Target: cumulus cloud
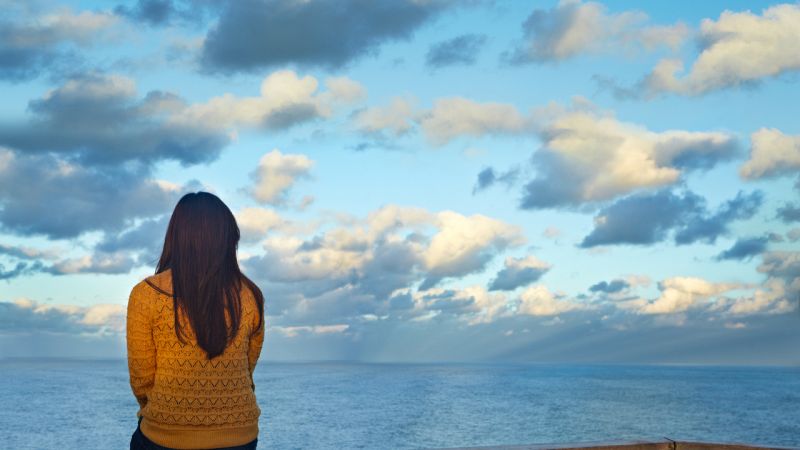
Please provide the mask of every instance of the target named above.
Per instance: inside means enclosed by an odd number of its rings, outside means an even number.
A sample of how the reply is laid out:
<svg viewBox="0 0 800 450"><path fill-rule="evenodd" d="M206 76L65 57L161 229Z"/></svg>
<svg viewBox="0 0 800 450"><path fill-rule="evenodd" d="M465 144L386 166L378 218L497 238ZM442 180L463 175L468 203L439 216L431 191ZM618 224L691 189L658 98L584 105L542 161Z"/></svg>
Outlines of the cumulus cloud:
<svg viewBox="0 0 800 450"><path fill-rule="evenodd" d="M551 208L606 201L640 190L674 185L680 181L685 173L695 170L706 170L737 155L738 149L735 139L730 134L719 132L693 132L678 130L654 132L637 125L619 121L608 113L597 111L593 107L578 103L570 109L556 108L549 119L543 119L540 134L543 146L531 157L538 174L525 185L520 207L524 209Z"/></svg>
<svg viewBox="0 0 800 450"><path fill-rule="evenodd" d="M750 158L740 167L739 174L743 179L757 179L797 173L800 168L800 135L787 135L776 129L768 128L762 128L751 134L751 151Z"/></svg>
<svg viewBox="0 0 800 450"><path fill-rule="evenodd" d="M131 254L138 253L135 264L137 266L146 265L154 267L157 263L161 253L169 219L169 214L164 214L158 217L140 220L138 224L121 232L106 232L103 237L94 247L94 251L99 254L112 254L126 252Z"/></svg>
<svg viewBox="0 0 800 450"><path fill-rule="evenodd" d="M372 135L379 137L383 134L388 134L395 137L398 137L406 134L413 129L415 125L416 117L419 113L415 105L416 101L414 98L397 96L391 99L390 103L385 106L376 106L363 109L355 113L352 120L356 129L363 134Z"/></svg>
<svg viewBox="0 0 800 450"><path fill-rule="evenodd" d="M500 172L491 167L487 167L480 171L472 191L473 195L490 187L498 183L502 183L509 187L515 183L519 177L521 171L520 167L516 166L510 168L503 172Z"/></svg>
<svg viewBox="0 0 800 450"><path fill-rule="evenodd" d="M585 309L592 309L590 305L566 298L566 295L553 292L543 285L535 285L524 290L519 296L517 307L517 313L535 316L555 316L566 312Z"/></svg>
<svg viewBox="0 0 800 450"><path fill-rule="evenodd" d="M135 266L135 261L128 252L123 252L107 253L97 252L92 254L74 258L69 258L55 262L52 266L48 267L44 271L57 275L65 275L83 273L118 274L127 273Z"/></svg>
<svg viewBox="0 0 800 450"><path fill-rule="evenodd" d="M236 220L241 232L241 237L243 241L255 241L260 239L269 231L280 227L286 222L275 210L264 208L254 208L252 207L243 209L236 214Z"/></svg>
<svg viewBox="0 0 800 450"><path fill-rule="evenodd" d="M471 34L465 34L433 44L429 49L425 56L427 66L433 68L438 68L455 65L470 65L474 64L480 51L487 41L486 35L470 33Z"/></svg>
<svg viewBox="0 0 800 450"><path fill-rule="evenodd" d="M501 320L527 316L540 317L551 317L570 312L594 309L594 306L567 297L564 293L551 291L542 284L529 287L513 298L504 293L487 291L485 287L478 285L472 285L460 288L443 288L437 287L422 291L411 291L411 289L399 289L393 293L391 300L407 302L401 310L403 317L412 321L421 322L439 319L454 318L470 325L487 324Z"/></svg>
<svg viewBox="0 0 800 450"><path fill-rule="evenodd" d="M731 223L738 220L746 220L753 217L764 202L764 195L762 191L756 190L749 193L740 190L735 197L722 203L714 212L708 211L700 211L696 214L690 214L681 228L677 229L674 237L676 244L683 245L698 242L714 243L717 237L728 234Z"/></svg>
<svg viewBox="0 0 800 450"><path fill-rule="evenodd" d="M550 10L535 9L522 25L524 36L523 42L503 57L515 64L557 61L588 53L629 53L642 50L650 50L660 47L677 49L689 35L689 28L681 23L666 26L648 24L649 18L643 11L626 11L619 13L609 13L603 4L592 2L582 2L578 0L562 0Z"/></svg>
<svg viewBox="0 0 800 450"><path fill-rule="evenodd" d="M689 191L675 193L670 189L663 189L653 193L639 193L621 199L602 209L594 219L594 230L579 243L580 247L588 248L600 245L628 244L647 245L665 240L670 232L674 231L674 240L677 245L689 244L700 241L710 243L714 243L718 237L728 233L730 224L734 221L752 218L763 202L763 192L755 191L747 194L740 190L736 197L723 203L713 212L709 211L704 198Z"/></svg>
<svg viewBox="0 0 800 450"><path fill-rule="evenodd" d="M24 236L43 235L52 239L63 239L76 237L87 231L120 231L137 218L145 218L168 211L189 186L172 186L147 177L144 173L114 168L99 169L91 167L87 168L60 157L48 154L37 154L31 155L0 149L0 158L4 161L0 166L0 222L4 231ZM58 204L58 220L53 220L53 204Z"/></svg>
<svg viewBox="0 0 800 450"><path fill-rule="evenodd" d="M758 272L766 275L764 281L759 284L736 282L714 282L691 276L681 276L669 278L660 282L658 286L661 293L657 298L650 300L639 298L616 302L615 305L621 309L639 314L660 315L672 315L690 312L705 313L707 317L728 317L783 314L797 309L800 295L800 252L780 251L769 251L761 253L762 263L757 267ZM736 296L737 291L743 293Z"/></svg>
<svg viewBox="0 0 800 450"><path fill-rule="evenodd" d="M509 247L514 247L524 244L526 240L519 226L512 225L481 215L464 216L452 211L442 211L436 215L436 225L439 230L432 238L429 246L424 255L424 260L428 275L419 289L424 289L433 285L443 278L463 275L481 270L494 254Z"/></svg>
<svg viewBox="0 0 800 450"><path fill-rule="evenodd" d="M521 258L507 257L504 262L504 268L498 272L495 278L490 282L489 291L506 290L513 290L519 287L525 286L539 280L553 266L531 255Z"/></svg>
<svg viewBox="0 0 800 450"><path fill-rule="evenodd" d="M429 144L437 147L445 145L452 141L461 137L475 137L530 134L535 128L535 121L533 117L522 115L514 105L492 102L479 102L461 97L454 97L435 99L432 109L421 109L416 107L416 99L407 96L393 98L388 105L370 107L357 112L353 116L353 122L356 129L362 133L378 137L390 136L399 137L418 127L422 130Z"/></svg>
<svg viewBox="0 0 800 450"><path fill-rule="evenodd" d="M316 119L329 117L340 107L361 100L367 91L360 84L345 77L333 77L325 80L326 91L319 91L319 80L309 75L301 77L295 72L290 70L278 70L268 75L262 82L260 88L260 95L252 97L239 97L229 94L215 97L204 103L193 104L179 110L172 120L180 124L197 124L214 129L234 129L241 126L259 129L279 130Z"/></svg>
<svg viewBox="0 0 800 450"><path fill-rule="evenodd" d="M74 65L78 59L75 51L101 41L100 36L110 29L117 21L115 15L105 12L80 11L76 13L69 9L56 10L37 16L30 16L24 12L16 17L11 7L4 6L4 16L0 21L0 79L15 82L25 81L37 77L44 71L53 69L66 70L70 62Z"/></svg>
<svg viewBox="0 0 800 450"><path fill-rule="evenodd" d="M209 31L204 42L201 59L204 68L209 71L220 72L251 71L267 67L291 64L310 67L339 68L366 55L375 55L384 42L407 39L418 28L446 9L457 3L449 0L418 1L408 0L383 3L352 0L330 1L258 0L242 0L228 3L219 20Z"/></svg>
<svg viewBox="0 0 800 450"><path fill-rule="evenodd" d="M214 160L229 139L224 133L208 129L201 124L177 124L166 121L162 116L185 106L181 99L172 94L152 91L142 100L135 100L135 82L127 77L92 73L74 77L59 87L48 92L42 99L29 102L29 109L34 116L25 124L0 123L0 144L31 154L51 152L75 155L80 163L87 165L112 165L127 161L139 161L149 164L159 160L174 159L187 165Z"/></svg>
<svg viewBox="0 0 800 450"><path fill-rule="evenodd" d="M615 279L610 282L602 281L591 286L590 285L589 291L594 292L601 292L609 294L616 293L630 288L630 284L626 280L620 279Z"/></svg>
<svg viewBox="0 0 800 450"><path fill-rule="evenodd" d="M690 309L706 305L711 297L736 289L748 288L744 283L715 283L696 277L672 277L659 282L658 286L661 293L659 297L651 301L639 299L619 303L622 307L631 309L640 314L671 314L684 312Z"/></svg>
<svg viewBox="0 0 800 450"><path fill-rule="evenodd" d="M113 9L115 13L136 22L143 23L153 26L164 26L179 22L197 22L204 18L206 12L215 12L224 3L214 0L138 0L133 6L119 5Z"/></svg>
<svg viewBox="0 0 800 450"><path fill-rule="evenodd" d="M531 162L537 173L524 187L520 207L524 209L554 208L606 201L642 189L678 184L685 173L709 169L720 163L738 156L741 151L735 138L724 132L693 132L678 130L654 132L635 124L619 121L609 112L600 110L584 99L576 98L573 105L567 108L553 103L524 114L511 104L491 102L479 102L461 97L437 98L430 110L416 110L408 99L395 98L390 105L365 109L354 116L355 127L363 133L399 136L410 132L415 125L420 128L429 144L438 147L464 137L482 138L488 136L538 136L542 142L541 148L533 154ZM518 180L522 168L512 167L501 173L490 167L480 171L473 193L486 189L498 181L511 185Z"/></svg>
<svg viewBox="0 0 800 450"><path fill-rule="evenodd" d="M284 154L278 149L274 149L261 157L257 168L249 175L255 184L248 191L255 200L263 204L286 205L290 188L300 179L309 178L311 169L315 163L304 154Z"/></svg>
<svg viewBox="0 0 800 450"><path fill-rule="evenodd" d="M13 245L0 243L0 255L7 255L15 258L24 259L56 259L64 250L59 248L40 249L32 247L20 245Z"/></svg>
<svg viewBox="0 0 800 450"><path fill-rule="evenodd" d="M262 82L260 96L238 97L228 94L212 98L206 102L190 104L175 94L161 91L149 91L143 99L137 99L135 82L127 77L95 73L82 74L66 81L63 85L46 93L41 99L29 102L29 108L33 115L27 123L0 123L0 144L29 153L57 152L74 155L84 165L112 165L132 161L148 165L163 160L175 160L186 166L214 161L240 128L277 130L331 115L338 106L353 101L353 89L348 80L334 79L327 92L317 93L318 81L310 76L300 77L292 71L278 71L267 76Z"/></svg>
<svg viewBox="0 0 800 450"><path fill-rule="evenodd" d="M16 265L8 270L6 270L4 265L0 263L0 280L9 280L25 275L37 273L44 268L44 264L40 261L27 262L19 261Z"/></svg>
<svg viewBox="0 0 800 450"><path fill-rule="evenodd" d="M765 236L753 237L737 239L733 246L717 255L717 260L747 260L762 253L766 250L769 238Z"/></svg>
<svg viewBox="0 0 800 450"><path fill-rule="evenodd" d="M469 325L489 323L499 318L508 316L512 312L507 297L503 294L494 294L487 292L485 288L479 285L472 285L460 288L449 288L435 287L422 291L415 291L411 288L403 288L395 290L389 299L390 307L387 316L381 316L382 320L391 317L412 322L446 321L453 318L465 322Z"/></svg>
<svg viewBox="0 0 800 450"><path fill-rule="evenodd" d="M270 234L277 232L282 233L306 235L315 232L322 222L319 218L306 222L295 221L285 218L273 209L261 207L245 207L235 213L236 220L241 232L241 239L246 242L253 242L258 241Z"/></svg>
<svg viewBox="0 0 800 450"><path fill-rule="evenodd" d="M769 280L780 281L782 284L788 299L793 299L796 304L800 290L800 252L792 251L770 251L762 254L762 263L757 270L767 276Z"/></svg>
<svg viewBox="0 0 800 450"><path fill-rule="evenodd" d="M442 146L459 137L467 136L476 137L481 137L489 135L509 135L530 133L534 127L534 123L531 118L523 115L513 105L491 102L477 102L470 99L459 97L436 99L433 108L419 119L419 123L428 141L434 146Z"/></svg>
<svg viewBox="0 0 800 450"><path fill-rule="evenodd" d="M0 254L18 260L15 264L7 270L5 265L0 262L0 280L10 280L21 276L35 274L46 270L47 268L42 260L54 260L59 258L59 255L65 250L58 248L54 248L40 249L32 247L19 245L13 245L0 243Z"/></svg>
<svg viewBox="0 0 800 450"><path fill-rule="evenodd" d="M419 282L419 291L436 290L435 284L446 278L457 278L482 271L493 257L507 248L517 247L525 242L520 228L482 215L465 216L452 211L431 212L421 208L386 205L370 213L366 218L342 217L335 219L341 225L331 227L309 239L292 236L267 236L263 241L264 254L246 259L242 264L266 284L273 294L272 309L280 321L291 321L279 325L299 325L295 322L302 319L310 324L326 321L339 321L365 314L385 315L390 310L406 309L412 300L391 296L396 290L409 289Z"/></svg>
<svg viewBox="0 0 800 450"><path fill-rule="evenodd" d="M0 222L5 231L21 235L43 235L52 239L76 237L87 231L121 232L138 219L150 219L169 210L180 195L193 185L179 186L150 178L155 162L174 159L184 166L215 160L239 128L278 129L333 114L340 106L360 99L364 94L363 87L344 77L326 79L327 90L318 93L316 78L298 76L290 71L277 71L263 79L260 96L238 97L227 94L199 103L190 104L174 94L152 90L143 98L137 98L135 82L127 77L97 73L89 73L74 77L29 104L30 119L22 123L0 122L0 156L0 193ZM103 238L96 259L108 259L103 254L130 247L136 239L143 250L135 264L155 259L158 250L151 245L140 245L153 234L154 222L145 222L137 233ZM279 186L284 180L271 178L260 183L258 199L279 201L286 186ZM52 201L60 203L59 220L52 220ZM314 199L307 195L301 202L304 208ZM99 267L90 262L86 267Z"/></svg>
<svg viewBox="0 0 800 450"><path fill-rule="evenodd" d="M77 237L92 231L103 231L103 237L91 254L72 258L58 258L65 252L52 249L43 250L4 245L0 252L16 258L35 260L31 263L19 262L13 270L2 272L5 279L37 273L48 273L59 275L77 273L127 273L132 267L146 262L141 254L137 261L132 250L148 249L151 256L158 251L158 238L164 237L151 234L150 220L144 218L167 211L177 201L178 197L195 186L195 181L183 186L149 178L147 170L129 170L123 167L105 168L85 167L67 158L51 154L28 154L0 148L0 191L8 194L0 196L0 221L3 231L22 236L44 236L51 239L67 239ZM59 203L58 220L53 220L52 201ZM144 219L131 230L122 231L140 219ZM52 260L51 264L45 265L43 260ZM141 229L147 228L146 234Z"/></svg>
<svg viewBox="0 0 800 450"><path fill-rule="evenodd" d="M800 69L800 4L779 4L764 9L760 15L749 11L741 12L723 11L718 20L705 19L701 22L698 40L699 54L683 77L676 76L685 67L680 59L665 59L659 62L653 70L641 83L641 88L650 95L668 92L691 96L703 94L715 90L753 84L765 78L777 76Z"/></svg>
<svg viewBox="0 0 800 450"><path fill-rule="evenodd" d="M89 306L82 306L63 304L45 304L28 299L22 298L12 302L4 301L0 302L0 334L41 332L72 334L120 334L124 335L125 329L126 310L124 305L116 304L100 304Z"/></svg>
<svg viewBox="0 0 800 450"><path fill-rule="evenodd" d="M780 219L785 223L800 222L800 207L793 203L785 203L783 206L779 207L777 211L776 218Z"/></svg>
<svg viewBox="0 0 800 450"><path fill-rule="evenodd" d="M741 296L733 298L724 298L720 300L720 308L726 308L725 313L735 316L745 316L757 314L781 314L790 312L795 310L796 306L796 295L793 300L787 295L786 286L779 281L773 279L765 283L763 287L754 291L751 295Z"/></svg>

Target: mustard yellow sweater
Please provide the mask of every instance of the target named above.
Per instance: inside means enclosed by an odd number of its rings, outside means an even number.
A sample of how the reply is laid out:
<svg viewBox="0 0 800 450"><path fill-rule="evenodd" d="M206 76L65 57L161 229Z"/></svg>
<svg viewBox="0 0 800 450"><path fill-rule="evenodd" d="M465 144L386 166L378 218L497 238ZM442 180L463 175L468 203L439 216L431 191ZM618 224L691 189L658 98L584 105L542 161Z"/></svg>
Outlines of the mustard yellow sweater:
<svg viewBox="0 0 800 450"><path fill-rule="evenodd" d="M261 351L264 337L264 322L258 330L258 310L252 292L245 286L242 292L242 320L238 334L221 355L209 361L203 350L197 344L186 314L182 313L181 327L186 336L186 344L182 345L175 335L171 275L170 269L141 281L132 289L127 308L127 354L131 388L141 408L135 414L142 417L140 427L143 434L156 444L177 449L204 449L242 445L258 438L258 419L261 412L256 400L252 375Z"/></svg>

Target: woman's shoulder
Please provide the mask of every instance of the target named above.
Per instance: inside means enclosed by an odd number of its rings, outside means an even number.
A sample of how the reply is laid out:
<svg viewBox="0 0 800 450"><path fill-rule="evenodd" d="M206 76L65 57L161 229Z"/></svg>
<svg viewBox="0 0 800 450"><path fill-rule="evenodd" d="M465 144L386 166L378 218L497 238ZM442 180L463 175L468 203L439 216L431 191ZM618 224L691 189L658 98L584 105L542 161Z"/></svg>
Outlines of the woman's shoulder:
<svg viewBox="0 0 800 450"><path fill-rule="evenodd" d="M172 279L168 268L167 270L159 273L141 278L139 282L132 288L132 295L136 294L141 295L160 294L172 297Z"/></svg>
<svg viewBox="0 0 800 450"><path fill-rule="evenodd" d="M263 295L259 287L252 282L246 279L243 279L241 290L241 299L243 307L247 314L253 316L257 316L260 309L261 309L264 299Z"/></svg>
<svg viewBox="0 0 800 450"><path fill-rule="evenodd" d="M243 284L240 293L240 297L243 303L247 305L247 307L251 308L255 307L256 303L256 299L255 294L252 288L243 282Z"/></svg>
<svg viewBox="0 0 800 450"><path fill-rule="evenodd" d="M254 299L258 297L263 298L263 294L259 287L249 278L243 275L241 286L241 291L245 297Z"/></svg>

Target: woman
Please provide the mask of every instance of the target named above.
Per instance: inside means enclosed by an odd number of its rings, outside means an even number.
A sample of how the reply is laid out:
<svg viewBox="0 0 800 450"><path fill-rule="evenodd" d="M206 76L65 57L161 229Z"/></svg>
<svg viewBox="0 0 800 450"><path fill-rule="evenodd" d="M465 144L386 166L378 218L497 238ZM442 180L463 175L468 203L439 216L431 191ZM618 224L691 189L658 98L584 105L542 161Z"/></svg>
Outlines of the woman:
<svg viewBox="0 0 800 450"><path fill-rule="evenodd" d="M136 414L140 422L131 439L130 449L210 449L219 448L243 450L256 449L260 411L256 401L253 371L260 354L264 337L264 300L260 289L239 270L236 254L240 233L233 214L217 196L204 192L186 194L178 201L169 223L161 256L155 274L141 281L132 289L127 308L127 355L131 387L140 407Z"/></svg>

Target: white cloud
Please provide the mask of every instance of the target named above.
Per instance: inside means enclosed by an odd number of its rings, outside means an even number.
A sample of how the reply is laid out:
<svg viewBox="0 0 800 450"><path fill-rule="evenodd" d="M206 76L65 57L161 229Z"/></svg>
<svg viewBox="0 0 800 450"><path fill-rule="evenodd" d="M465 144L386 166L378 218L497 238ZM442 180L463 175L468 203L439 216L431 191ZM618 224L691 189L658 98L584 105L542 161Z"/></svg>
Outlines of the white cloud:
<svg viewBox="0 0 800 450"><path fill-rule="evenodd" d="M533 123L530 118L523 116L514 106L507 104L490 102L482 103L469 99L460 97L436 99L432 109L421 117L420 124L429 142L438 146L444 145L458 137L465 136L480 137L488 135L511 134L519 134L533 131Z"/></svg>
<svg viewBox="0 0 800 450"><path fill-rule="evenodd" d="M783 283L775 279L771 279L766 281L762 287L754 291L752 295L733 298L727 298L722 300L722 304L725 308L725 312L732 315L748 315L760 313L776 314L789 312L794 309L793 304L788 301L788 294Z"/></svg>
<svg viewBox="0 0 800 450"><path fill-rule="evenodd" d="M274 209L262 207L245 207L235 213L236 220L241 232L241 240L248 242L255 242L265 237L271 232L279 232L284 234L307 235L316 231L323 220L319 218L316 218L305 222L290 220L282 216Z"/></svg>
<svg viewBox="0 0 800 450"><path fill-rule="evenodd" d="M354 116L353 121L357 130L364 133L378 133L387 131L396 136L400 136L409 132L414 126L414 122L418 113L415 106L416 101L412 98L398 97L393 98L389 104L385 106L379 106L367 108L359 112Z"/></svg>
<svg viewBox="0 0 800 450"><path fill-rule="evenodd" d="M99 273L111 274L128 273L134 265L134 261L129 252L123 251L109 253L99 252L89 255L61 260L54 263L47 271L56 274Z"/></svg>
<svg viewBox="0 0 800 450"><path fill-rule="evenodd" d="M751 156L740 168L739 175L745 179L755 179L780 175L797 172L800 168L800 135L787 135L774 128L762 128L751 134Z"/></svg>
<svg viewBox="0 0 800 450"><path fill-rule="evenodd" d="M438 283L447 278L456 279L480 271L505 248L520 245L524 240L519 228L482 215L465 216L452 211L431 212L424 209L390 204L382 207L361 218L344 215L336 218L336 223L307 239L289 235L268 235L262 242L263 254L247 258L243 263L246 270L269 285L273 296L273 313L280 317L281 323L304 324L326 321L349 321L366 314L415 318L425 314L414 311L411 294L398 291L411 288L419 282L420 296L435 296ZM456 305L443 298L437 300L451 309L467 308L467 303ZM493 294L476 297L481 301L498 298Z"/></svg>
<svg viewBox="0 0 800 450"><path fill-rule="evenodd" d="M13 29L5 45L16 48L24 48L51 45L64 41L68 41L82 45L87 45L93 42L99 32L109 29L118 22L118 17L108 12L101 12L83 11L78 14L67 8L63 8L34 18L24 25Z"/></svg>
<svg viewBox="0 0 800 450"><path fill-rule="evenodd" d="M517 309L517 313L534 316L555 316L567 312L592 308L589 305L565 298L563 294L552 293L545 285L534 285L524 290L519 296Z"/></svg>
<svg viewBox="0 0 800 450"><path fill-rule="evenodd" d="M84 78L70 79L57 88L48 90L43 97L43 101L57 100L59 98L74 100L75 99L88 99L106 101L112 101L126 99L136 94L136 83L132 78L117 74L98 75L98 76L90 81Z"/></svg>
<svg viewBox="0 0 800 450"><path fill-rule="evenodd" d="M461 276L479 270L498 252L505 248L524 244L526 240L520 227L482 215L465 216L450 210L433 213L421 208L400 206L390 204L373 211L363 220L357 220L346 227L333 227L310 243L295 237L268 237L264 242L264 249L281 260L281 265L269 268L270 276L282 280L318 279L342 277L354 270L362 270L378 256L374 254L384 246L403 253L394 257L395 263L409 264L423 268L428 276L439 278ZM417 239L409 239L408 233L416 233ZM424 235L427 230L435 230L431 236Z"/></svg>
<svg viewBox="0 0 800 450"><path fill-rule="evenodd" d="M468 324L472 325L491 322L500 317L505 317L511 313L509 303L507 298L504 294L488 292L483 286L478 285L474 285L463 288L462 292L473 299L476 313L468 318Z"/></svg>
<svg viewBox="0 0 800 450"><path fill-rule="evenodd" d="M125 334L126 306L118 304L99 304L88 306L82 306L67 304L46 304L25 298L19 298L12 302L0 302L0 334L13 333L48 332L55 333L108 334Z"/></svg>
<svg viewBox="0 0 800 450"><path fill-rule="evenodd" d="M381 206L376 210L370 212L366 220L368 228L370 239L372 239L387 232L394 231L406 227L417 228L432 223L434 219L433 213L421 207L405 206L391 204Z"/></svg>
<svg viewBox="0 0 800 450"><path fill-rule="evenodd" d="M346 77L331 77L324 80L327 87L327 92L321 94L322 98L330 108L334 108L341 104L348 104L357 102L363 100L367 95L367 89L359 83Z"/></svg>
<svg viewBox="0 0 800 450"><path fill-rule="evenodd" d="M641 299L629 302L619 302L622 307L626 306L641 314L668 314L681 313L700 306L706 306L711 297L736 289L747 288L747 285L740 283L715 283L696 277L679 276L665 279L659 283L660 296L651 302Z"/></svg>
<svg viewBox="0 0 800 450"><path fill-rule="evenodd" d="M269 231L282 225L284 221L277 212L271 209L263 208L255 208L251 207L242 209L237 215L237 222L241 229L242 233L242 238L246 240L254 240L248 236L255 236L256 240L261 237Z"/></svg>
<svg viewBox="0 0 800 450"><path fill-rule="evenodd" d="M594 2L583 3L578 0L561 0L556 7L549 10L535 10L523 24L525 35L525 42L508 55L510 60L515 63L557 61L587 53L632 53L641 49L652 50L659 47L678 48L689 35L689 29L685 24L679 23L672 25L648 25L648 15L640 11L624 11L620 13L608 13L604 5Z"/></svg>
<svg viewBox="0 0 800 450"><path fill-rule="evenodd" d="M730 282L712 282L696 277L674 277L666 279L659 283L660 296L653 300L637 298L615 302L619 308L640 314L667 315L685 313L691 310L701 311L707 314L720 314L731 317L759 314L778 314L792 311L795 306L789 299L800 293L800 252L767 252L762 255L763 263L758 267L759 272L767 274L767 279L761 284ZM728 293L738 291L751 291L743 295L733 296Z"/></svg>
<svg viewBox="0 0 800 450"><path fill-rule="evenodd" d="M318 80L310 75L301 77L292 70L280 70L270 74L261 82L260 95L255 97L238 97L231 94L225 94L211 99L204 103L193 104L181 110L169 119L176 124L202 124L213 129L234 129L240 126L256 128L285 128L293 124L318 118L330 117L336 107L357 101L365 95L365 89L356 82L343 77L328 79L328 91L318 93Z"/></svg>
<svg viewBox="0 0 800 450"><path fill-rule="evenodd" d="M780 4L764 9L760 16L749 11L741 12L723 11L718 20L704 19L701 24L699 40L702 50L686 74L679 79L675 74L683 69L683 63L676 59L661 60L644 81L644 87L652 93L671 92L686 95L699 95L713 90L742 85L787 72L800 69L800 4Z"/></svg>
<svg viewBox="0 0 800 450"><path fill-rule="evenodd" d="M452 211L443 211L436 214L436 225L440 231L432 237L431 242L424 255L424 261L430 277L438 277L457 276L476 271L482 268L485 264L495 253L508 247L523 245L526 241L521 227L504 223L498 220L479 214L465 216Z"/></svg>
<svg viewBox="0 0 800 450"><path fill-rule="evenodd" d="M523 203L527 207L540 207L608 200L646 188L655 188L675 184L685 172L693 169L710 167L718 161L728 159L735 154L736 149L734 137L724 132L691 132L682 130L652 131L638 125L620 121L608 112L597 111L592 105L579 100L572 109L550 108L542 109L540 115L542 123L539 133L543 141L542 148L533 156L538 168L537 177L526 187L527 193Z"/></svg>
<svg viewBox="0 0 800 450"><path fill-rule="evenodd" d="M289 190L298 179L308 178L315 161L302 154L284 154L278 149L274 149L261 157L257 169L251 173L255 185L249 191L252 197L259 202L276 205L282 205L286 203Z"/></svg>

